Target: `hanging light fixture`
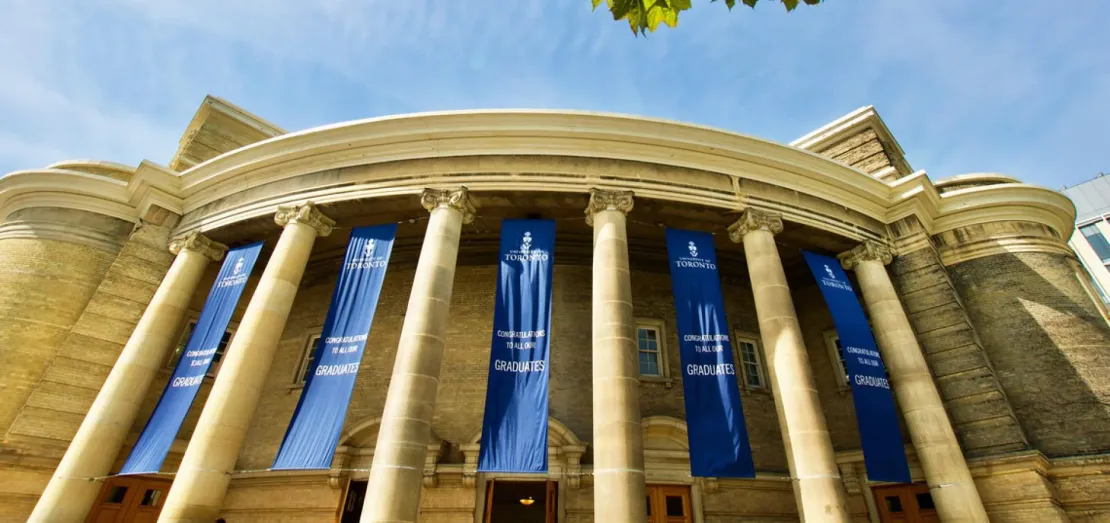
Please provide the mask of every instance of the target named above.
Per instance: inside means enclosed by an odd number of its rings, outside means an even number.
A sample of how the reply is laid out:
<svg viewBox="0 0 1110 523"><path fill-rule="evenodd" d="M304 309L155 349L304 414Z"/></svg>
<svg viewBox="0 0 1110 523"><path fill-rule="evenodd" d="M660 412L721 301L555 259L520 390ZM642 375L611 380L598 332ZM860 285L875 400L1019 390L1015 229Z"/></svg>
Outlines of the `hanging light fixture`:
<svg viewBox="0 0 1110 523"><path fill-rule="evenodd" d="M536 501L530 496L526 498L522 498L518 501L523 505L527 507L527 506L531 506Z"/></svg>

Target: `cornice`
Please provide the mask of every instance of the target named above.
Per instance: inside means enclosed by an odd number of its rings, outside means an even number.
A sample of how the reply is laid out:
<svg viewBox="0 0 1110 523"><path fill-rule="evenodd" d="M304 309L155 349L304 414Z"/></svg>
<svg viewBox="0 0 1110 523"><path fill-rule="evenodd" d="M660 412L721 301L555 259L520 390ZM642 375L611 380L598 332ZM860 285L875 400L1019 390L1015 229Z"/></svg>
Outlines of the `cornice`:
<svg viewBox="0 0 1110 523"><path fill-rule="evenodd" d="M123 244L123 240L117 236L94 229L78 226L60 224L38 220L16 220L0 223L0 239L45 239L85 245L95 249L115 253L119 251Z"/></svg>
<svg viewBox="0 0 1110 523"><path fill-rule="evenodd" d="M337 124L289 134L259 142L193 167L183 173L186 210L191 211L230 192L312 172L361 165L417 159L499 155L554 155L636 161L684 167L721 173L830 197L834 201L854 200L876 216L882 214L887 194L886 185L860 172L816 154L751 137L708 128L666 121L596 113L544 111L482 111L478 112L450 112L395 116ZM227 189L205 190L226 184Z"/></svg>
<svg viewBox="0 0 1110 523"><path fill-rule="evenodd" d="M12 172L0 178L0 223L12 213L22 209L37 207L55 207L87 211L136 223L151 205L157 205L179 214L183 213L183 203L180 197L180 180L174 172L148 161L143 161L135 170L127 182L112 177L66 169L48 168Z"/></svg>
<svg viewBox="0 0 1110 523"><path fill-rule="evenodd" d="M87 172L91 174L104 174L110 177L126 181L134 172L136 167L117 163L99 160L77 159L79 160L68 160L56 162L47 166L46 169L53 169L68 170L82 172Z"/></svg>
<svg viewBox="0 0 1110 523"><path fill-rule="evenodd" d="M833 160L802 149L716 129L656 119L586 112L516 110L512 111L467 111L401 115L336 124L278 136L237 149L179 173L150 162L142 162L128 181L64 169L43 169L14 172L0 179L0 221L19 208L46 206L76 208L136 222L151 204L186 216L176 232L205 231L276 211L278 206L310 199L322 204L352 199L404 194L419 195L424 187L467 185L472 192L499 190L587 192L590 186L614 190L633 190L639 198L690 203L734 211L754 206L783 213L784 218L861 240L880 233L871 225L832 222L827 216L803 208L769 207L744 188L743 180L756 181L829 202L832 208L850 209L860 219L889 224L916 215L929 235L978 223L1017 220L1045 224L1066 241L1073 231L1074 207L1066 197L1054 191L1021 183L1006 183L940 192L922 170L888 184ZM517 156L603 159L680 167L724 175L733 181L730 187L708 187L677 176L652 178L623 173L615 177L603 171L567 178L564 164L544 164L533 177L483 169L483 158ZM403 179L357 179L351 184L302 188L297 194L277 192L229 205L208 205L245 190L304 175L343 168L412 160L440 162L424 174Z"/></svg>
<svg viewBox="0 0 1110 523"><path fill-rule="evenodd" d="M915 215L930 234L937 234L969 225L1000 221L1030 221L1044 224L1055 230L1065 243L1074 229L1075 208L1070 199L1058 192L1034 185L1018 183L1001 184L968 188L941 193L922 170L896 181L890 185L892 193L889 210L882 221L889 223Z"/></svg>
<svg viewBox="0 0 1110 523"><path fill-rule="evenodd" d="M138 216L134 208L128 205L126 191L128 183L108 177L63 169L38 169L12 172L0 178L0 222L14 211L35 207L58 207L76 209L105 215L129 221L137 222Z"/></svg>

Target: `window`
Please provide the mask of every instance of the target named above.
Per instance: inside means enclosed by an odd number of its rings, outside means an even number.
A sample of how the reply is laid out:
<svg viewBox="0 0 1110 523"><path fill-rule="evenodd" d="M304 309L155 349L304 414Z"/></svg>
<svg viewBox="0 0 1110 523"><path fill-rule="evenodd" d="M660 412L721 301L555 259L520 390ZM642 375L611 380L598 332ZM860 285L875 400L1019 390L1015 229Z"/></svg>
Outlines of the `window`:
<svg viewBox="0 0 1110 523"><path fill-rule="evenodd" d="M1098 257L1102 260L1103 264L1110 264L1110 244L1098 228L1097 223L1092 223L1079 228L1088 243L1095 252Z"/></svg>
<svg viewBox="0 0 1110 523"><path fill-rule="evenodd" d="M157 506L162 496L162 491L157 489L147 489L140 503L140 506Z"/></svg>
<svg viewBox="0 0 1110 523"><path fill-rule="evenodd" d="M660 335L658 330L654 328L646 326L637 326L637 341L639 353L639 367L641 376L662 376L660 346Z"/></svg>
<svg viewBox="0 0 1110 523"><path fill-rule="evenodd" d="M318 333L308 337L294 380L294 385L302 385L306 382L308 377L314 370L316 366L316 349L322 334Z"/></svg>
<svg viewBox="0 0 1110 523"><path fill-rule="evenodd" d="M833 367L837 380L838 386L842 389L847 389L849 385L848 374L839 336L835 329L831 329L824 332L824 338L831 362L833 362Z"/></svg>
<svg viewBox="0 0 1110 523"><path fill-rule="evenodd" d="M690 487L686 486L670 485L662 486L648 485L645 489L647 523L665 523L679 521L692 521L692 507L690 493Z"/></svg>
<svg viewBox="0 0 1110 523"><path fill-rule="evenodd" d="M661 320L637 319L636 336L640 376L647 378L667 378L669 374L667 362L664 324Z"/></svg>
<svg viewBox="0 0 1110 523"><path fill-rule="evenodd" d="M769 390L765 369L761 343L757 335L751 333L736 331L734 335L734 358L738 365L742 379L742 384L746 390Z"/></svg>
<svg viewBox="0 0 1110 523"><path fill-rule="evenodd" d="M188 322L167 364L167 368L174 369L179 361L192 334L197 324L197 320L193 319ZM234 334L234 329L228 329L224 333L219 343L211 364L208 371L207 376L215 376L218 372L221 360Z"/></svg>
<svg viewBox="0 0 1110 523"><path fill-rule="evenodd" d="M1107 319L1110 320L1105 309L1106 305L1110 305L1110 300L1081 257L1078 257L1077 260L1069 261L1078 280L1089 296Z"/></svg>
<svg viewBox="0 0 1110 523"><path fill-rule="evenodd" d="M128 487L124 486L113 486L112 490L106 499L104 503L118 504L122 504L128 491Z"/></svg>
<svg viewBox="0 0 1110 523"><path fill-rule="evenodd" d="M838 380L838 384L841 391L847 391L850 387L850 382L843 350L838 333L835 329L830 329L824 332L824 336L826 347L829 352L830 360L834 362L833 365L834 371ZM883 362L884 374L889 381L889 371L885 367L885 362Z"/></svg>

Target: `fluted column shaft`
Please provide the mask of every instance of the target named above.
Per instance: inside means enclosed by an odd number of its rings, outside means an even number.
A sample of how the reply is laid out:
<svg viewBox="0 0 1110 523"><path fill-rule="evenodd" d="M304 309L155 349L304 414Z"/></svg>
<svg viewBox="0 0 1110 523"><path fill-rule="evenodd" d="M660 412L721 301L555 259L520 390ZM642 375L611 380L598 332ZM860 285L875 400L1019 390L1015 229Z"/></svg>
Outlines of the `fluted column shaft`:
<svg viewBox="0 0 1110 523"><path fill-rule="evenodd" d="M586 220L593 225L594 233L592 288L592 332L594 467L594 520L600 522L623 523L643 523L646 519L644 458L639 400L639 367L631 289L626 221L626 214L633 206L632 193L592 190Z"/></svg>
<svg viewBox="0 0 1110 523"><path fill-rule="evenodd" d="M940 519L945 522L986 523L988 518L945 408L922 351L885 267L892 259L892 254L886 246L871 241L839 256L845 269L854 269L868 310L878 345L934 501Z"/></svg>
<svg viewBox="0 0 1110 523"><path fill-rule="evenodd" d="M421 202L431 213L415 273L374 453L361 519L362 523L417 522L425 462L439 380L462 225L473 220L475 211L465 188L458 190L425 190Z"/></svg>
<svg viewBox="0 0 1110 523"><path fill-rule="evenodd" d="M753 292L759 327L767 361L775 404L801 521L806 522L850 522L846 506L846 497L794 306L774 237L782 228L781 216L749 209L729 229L732 240L743 243Z"/></svg>
<svg viewBox="0 0 1110 523"><path fill-rule="evenodd" d="M300 207L280 208L274 219L284 229L261 277L232 341L183 458L158 521L166 523L177 522L211 523L217 518L238 456L259 399L277 346L316 238L330 234L334 223L310 203Z"/></svg>
<svg viewBox="0 0 1110 523"><path fill-rule="evenodd" d="M85 521L103 484L103 480L89 481L107 475L121 448L151 385L172 349L178 329L184 319L191 298L209 262L222 259L227 247L194 233L171 241L170 248L176 257L113 367L28 521L39 523Z"/></svg>

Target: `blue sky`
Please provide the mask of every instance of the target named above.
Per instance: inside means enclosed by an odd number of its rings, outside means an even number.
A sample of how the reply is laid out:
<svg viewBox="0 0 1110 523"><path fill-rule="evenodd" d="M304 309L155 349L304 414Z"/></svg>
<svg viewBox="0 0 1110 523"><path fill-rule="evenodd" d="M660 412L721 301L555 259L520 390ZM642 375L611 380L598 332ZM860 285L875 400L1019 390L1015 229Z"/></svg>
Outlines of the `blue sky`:
<svg viewBox="0 0 1110 523"><path fill-rule="evenodd" d="M613 22L603 9L592 13L589 0L318 0L311 2L288 0L0 0L0 167L0 173L75 158L103 159L134 165L144 158L166 165L183 130L205 94L218 95L289 130L379 115L434 110L484 108L566 108L629 113L701 123L786 143L860 106L874 104L902 145L911 164L936 179L967 172L1005 172L1029 182L1059 188L1110 171L1110 52L1107 37L1110 3L1104 0L973 2L965 0L832 0L788 14L774 1L754 11L696 0L676 30L661 29L647 38L634 38L624 22Z"/></svg>

